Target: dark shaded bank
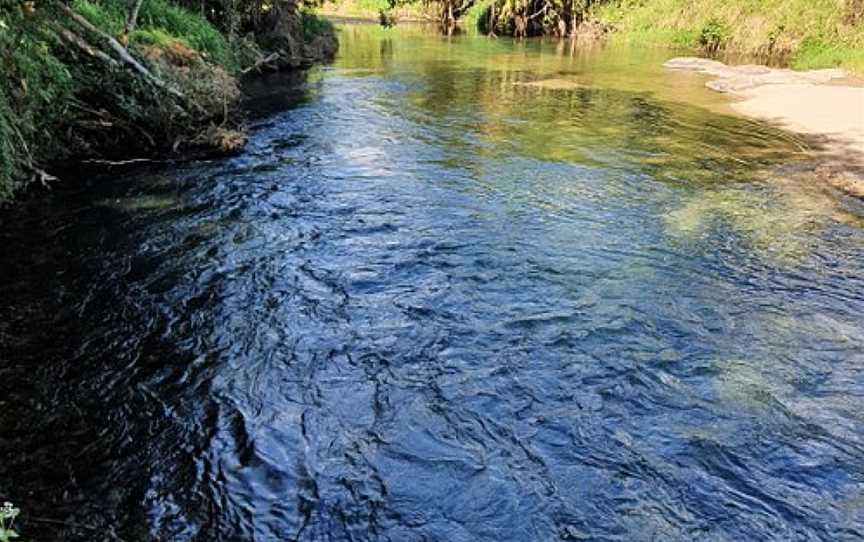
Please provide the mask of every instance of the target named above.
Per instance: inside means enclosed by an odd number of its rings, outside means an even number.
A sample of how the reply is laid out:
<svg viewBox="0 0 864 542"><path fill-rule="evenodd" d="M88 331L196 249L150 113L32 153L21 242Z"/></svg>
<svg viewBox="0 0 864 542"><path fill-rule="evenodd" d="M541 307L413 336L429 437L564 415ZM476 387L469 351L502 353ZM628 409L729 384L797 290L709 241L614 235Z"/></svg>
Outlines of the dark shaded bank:
<svg viewBox="0 0 864 542"><path fill-rule="evenodd" d="M264 72L301 69L332 59L338 46L332 25L304 10L294 0L261 0L241 4L208 0L187 7L182 0L142 0L132 3L116 0L32 1L0 0L0 189L0 204L33 183L48 185L71 166L170 158L190 154L237 152L246 142L243 101L245 82Z"/></svg>

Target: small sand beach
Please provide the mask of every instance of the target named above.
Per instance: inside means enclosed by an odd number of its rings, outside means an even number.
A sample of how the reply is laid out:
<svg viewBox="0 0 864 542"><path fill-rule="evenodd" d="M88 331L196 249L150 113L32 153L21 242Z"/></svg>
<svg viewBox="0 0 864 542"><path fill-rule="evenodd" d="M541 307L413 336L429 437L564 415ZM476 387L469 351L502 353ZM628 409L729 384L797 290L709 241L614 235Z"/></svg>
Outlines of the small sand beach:
<svg viewBox="0 0 864 542"><path fill-rule="evenodd" d="M695 71L714 77L705 84L713 90L730 94L739 99L731 104L732 110L742 115L771 122L782 128L807 136L818 162L816 173L820 179L855 196L864 197L864 87L850 84L845 73L838 69L803 72L750 65L742 66L729 66L714 60L698 58L675 58L663 65L670 69Z"/></svg>

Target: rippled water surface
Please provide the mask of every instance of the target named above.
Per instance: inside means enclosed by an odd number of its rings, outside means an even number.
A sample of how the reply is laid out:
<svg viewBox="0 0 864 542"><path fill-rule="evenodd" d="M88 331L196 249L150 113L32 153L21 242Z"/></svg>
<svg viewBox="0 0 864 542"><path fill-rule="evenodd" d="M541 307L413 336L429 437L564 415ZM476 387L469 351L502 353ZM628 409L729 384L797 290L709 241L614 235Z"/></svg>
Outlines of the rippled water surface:
<svg viewBox="0 0 864 542"><path fill-rule="evenodd" d="M864 536L864 240L861 204L824 191L800 177L801 143L769 127L727 116L698 76L662 72L663 51L574 51L559 43L440 37L414 29L348 25L341 29L342 53L335 65L314 71L302 82L268 79L260 105L277 111L256 120L248 150L234 158L70 182L0 215L0 495L24 508L23 534L34 540L546 541L551 540L861 540Z"/></svg>

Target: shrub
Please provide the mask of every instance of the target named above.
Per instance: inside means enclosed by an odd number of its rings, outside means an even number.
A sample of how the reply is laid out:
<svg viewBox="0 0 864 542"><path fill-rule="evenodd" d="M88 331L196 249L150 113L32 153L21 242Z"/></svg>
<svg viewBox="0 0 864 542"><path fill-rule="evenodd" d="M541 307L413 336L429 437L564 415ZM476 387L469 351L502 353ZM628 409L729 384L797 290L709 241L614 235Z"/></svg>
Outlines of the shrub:
<svg viewBox="0 0 864 542"><path fill-rule="evenodd" d="M318 35L326 35L333 34L334 30L332 23L326 19L322 18L307 10L302 10L300 13L300 18L303 30L304 37L304 41L308 42Z"/></svg>
<svg viewBox="0 0 864 542"><path fill-rule="evenodd" d="M16 3L0 1L0 64L0 174L0 199L10 196L16 187L16 181L23 165L40 159L40 155L52 155L58 150L59 131L55 129L65 114L68 101L75 91L73 76L62 61L55 55L52 36L45 31L46 23L42 11L25 15Z"/></svg>
<svg viewBox="0 0 864 542"><path fill-rule="evenodd" d="M711 53L716 53L724 47L731 34L730 30L724 21L716 18L712 18L707 21L700 32L699 39L699 43L706 52Z"/></svg>

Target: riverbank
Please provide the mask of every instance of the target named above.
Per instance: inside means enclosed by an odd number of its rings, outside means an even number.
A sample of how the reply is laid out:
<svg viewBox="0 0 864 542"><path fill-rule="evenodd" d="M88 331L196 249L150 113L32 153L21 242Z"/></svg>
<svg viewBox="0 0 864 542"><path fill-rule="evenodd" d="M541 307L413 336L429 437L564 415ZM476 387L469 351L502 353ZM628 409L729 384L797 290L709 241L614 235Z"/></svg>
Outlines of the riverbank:
<svg viewBox="0 0 864 542"><path fill-rule="evenodd" d="M732 111L741 115L769 122L779 127L805 136L816 162L814 173L818 179L855 196L864 197L864 86L854 84L843 70L833 69L798 72L753 65L729 66L714 60L698 58L675 58L664 64L668 69L693 71L711 77L705 85L715 91L727 93L736 100L730 104Z"/></svg>
<svg viewBox="0 0 864 542"><path fill-rule="evenodd" d="M332 59L338 46L332 24L300 9L292 0L269 8L260 2L250 2L227 9L210 9L207 2L186 6L183 0L140 0L131 4L114 0L77 0L69 5L51 2L40 3L0 0L0 150L0 202L9 199L33 183L47 185L57 179L58 172L86 161L107 163L190 154L237 152L245 143L243 100L245 80L263 72L302 68Z"/></svg>
<svg viewBox="0 0 864 542"><path fill-rule="evenodd" d="M641 46L671 46L697 48L715 55L756 57L767 63L781 63L802 70L840 66L853 73L864 73L864 0L700 0L697 7L689 0L651 0L643 2L615 0L606 2L593 2L589 18L613 28L612 38Z"/></svg>
<svg viewBox="0 0 864 542"><path fill-rule="evenodd" d="M491 35L578 37L626 42L634 45L685 48L719 56L759 58L761 62L787 65L800 70L840 66L852 72L864 73L864 0L699 0L585 0L570 2L562 0L529 0L516 4L503 0L437 0L433 2L403 1L394 7L386 0L334 0L324 5L328 14L379 19L388 24L400 20L410 20L419 13L437 20L447 29L459 24L463 29Z"/></svg>

